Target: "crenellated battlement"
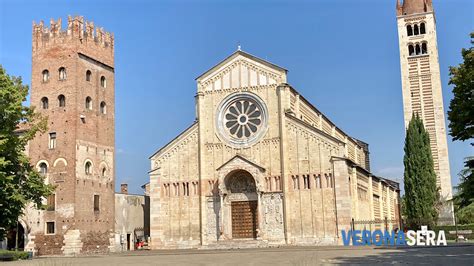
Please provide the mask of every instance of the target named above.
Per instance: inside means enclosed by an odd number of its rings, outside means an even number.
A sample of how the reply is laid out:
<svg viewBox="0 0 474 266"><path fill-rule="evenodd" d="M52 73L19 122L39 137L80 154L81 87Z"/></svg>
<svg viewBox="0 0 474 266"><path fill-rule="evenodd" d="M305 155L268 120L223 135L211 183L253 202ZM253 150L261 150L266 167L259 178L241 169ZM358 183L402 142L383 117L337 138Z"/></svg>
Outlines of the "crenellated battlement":
<svg viewBox="0 0 474 266"><path fill-rule="evenodd" d="M110 49L113 55L114 43L114 38L113 33L107 32L101 27L95 26L93 22L85 21L82 16L76 16L74 17L68 16L67 27L64 31L62 28L62 20L60 17L58 20L50 19L49 27L45 26L44 21L40 21L39 25L33 22L33 52L40 50L45 47L47 47L51 44L64 43L71 41L80 43L88 46L93 45L105 49Z"/></svg>

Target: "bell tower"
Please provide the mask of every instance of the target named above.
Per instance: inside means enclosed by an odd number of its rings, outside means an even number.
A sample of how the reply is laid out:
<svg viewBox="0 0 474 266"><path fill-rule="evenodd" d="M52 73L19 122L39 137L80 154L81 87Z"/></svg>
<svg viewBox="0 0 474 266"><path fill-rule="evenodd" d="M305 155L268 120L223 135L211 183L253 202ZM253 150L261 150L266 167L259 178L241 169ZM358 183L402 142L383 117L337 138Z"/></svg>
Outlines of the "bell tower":
<svg viewBox="0 0 474 266"><path fill-rule="evenodd" d="M413 113L417 113L422 119L430 137L430 145L434 163L434 168L437 178L437 185L440 189L443 201L452 199L452 190L449 161L444 111L438 54L435 12L431 0L404 0L403 3L397 0L397 18L399 41L402 88L403 98L405 127L407 127ZM454 221L452 204L446 203L439 217L445 221L450 219Z"/></svg>
<svg viewBox="0 0 474 266"><path fill-rule="evenodd" d="M114 242L114 121L114 36L80 17L69 17L66 29L62 29L61 19L51 20L48 28L42 21L38 24L33 23L32 44L32 62L31 105L44 116L48 117L48 131L35 137L29 144L29 154L32 162L45 177L46 181L55 186L55 193L45 201L47 209L28 213L28 217L31 228L27 248L36 251L41 255L107 252Z"/></svg>

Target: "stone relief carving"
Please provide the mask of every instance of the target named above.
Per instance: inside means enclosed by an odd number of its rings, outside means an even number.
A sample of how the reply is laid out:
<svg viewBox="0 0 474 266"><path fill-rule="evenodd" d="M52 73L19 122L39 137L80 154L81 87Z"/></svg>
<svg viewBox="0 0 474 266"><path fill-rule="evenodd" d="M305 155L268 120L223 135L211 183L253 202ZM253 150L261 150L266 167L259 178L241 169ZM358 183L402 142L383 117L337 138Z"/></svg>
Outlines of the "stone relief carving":
<svg viewBox="0 0 474 266"><path fill-rule="evenodd" d="M220 199L217 197L208 197L207 206L207 232L208 240L211 241L217 241L219 237L220 233L220 222L219 224L220 219L219 215L220 211Z"/></svg>
<svg viewBox="0 0 474 266"><path fill-rule="evenodd" d="M283 198L283 193L263 193L262 196L262 202L264 221L263 227L265 235L270 238L284 238L283 219L283 208L282 204Z"/></svg>

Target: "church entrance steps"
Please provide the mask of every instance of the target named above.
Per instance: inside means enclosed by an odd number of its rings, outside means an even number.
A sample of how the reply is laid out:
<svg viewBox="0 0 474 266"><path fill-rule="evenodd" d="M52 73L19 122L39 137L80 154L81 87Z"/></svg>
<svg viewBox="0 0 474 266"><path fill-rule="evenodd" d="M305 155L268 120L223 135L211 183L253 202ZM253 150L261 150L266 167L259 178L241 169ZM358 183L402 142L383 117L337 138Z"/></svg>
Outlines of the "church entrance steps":
<svg viewBox="0 0 474 266"><path fill-rule="evenodd" d="M82 248L83 244L80 237L80 230L68 230L64 236L64 245L62 248L64 256L65 255L75 255L80 253Z"/></svg>
<svg viewBox="0 0 474 266"><path fill-rule="evenodd" d="M200 247L200 249L236 249L257 248L264 248L269 247L269 245L268 241L257 240L253 239L240 239L236 240L223 240L211 243L208 245Z"/></svg>

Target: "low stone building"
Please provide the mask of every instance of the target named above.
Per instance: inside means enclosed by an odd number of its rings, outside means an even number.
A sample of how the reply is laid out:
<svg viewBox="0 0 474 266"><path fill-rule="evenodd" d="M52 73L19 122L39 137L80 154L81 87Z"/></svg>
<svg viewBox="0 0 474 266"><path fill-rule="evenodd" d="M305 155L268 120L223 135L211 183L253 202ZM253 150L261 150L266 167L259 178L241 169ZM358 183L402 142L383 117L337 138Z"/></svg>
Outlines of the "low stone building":
<svg viewBox="0 0 474 266"><path fill-rule="evenodd" d="M143 242L146 241L149 235L145 234L149 231L145 222L149 212L149 207L147 197L146 195L134 195L128 193L128 184L121 184L121 193L115 193L115 251L135 250L137 241Z"/></svg>
<svg viewBox="0 0 474 266"><path fill-rule="evenodd" d="M341 243L340 230L351 228L351 220L397 220L399 213L399 190L398 183L371 175L368 144L349 136L287 83L287 70L244 52L240 49L197 78L196 121L187 129L151 156L150 187L151 246L155 249L174 248L260 246L288 244L293 245L317 245Z"/></svg>

